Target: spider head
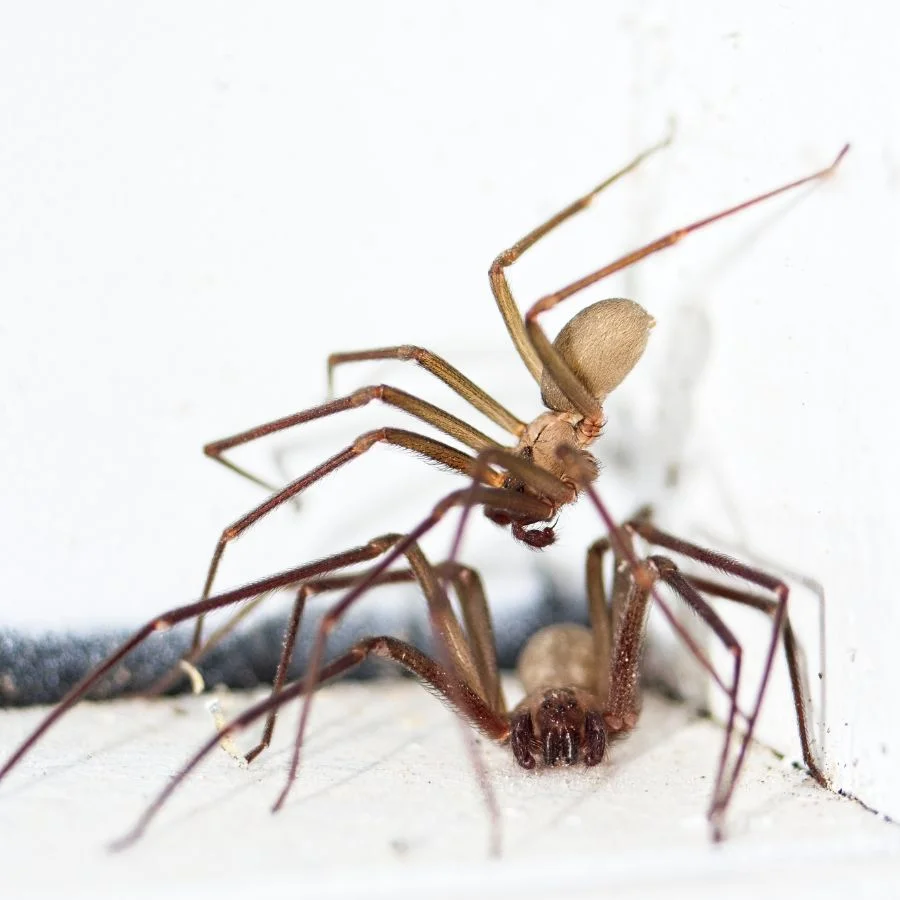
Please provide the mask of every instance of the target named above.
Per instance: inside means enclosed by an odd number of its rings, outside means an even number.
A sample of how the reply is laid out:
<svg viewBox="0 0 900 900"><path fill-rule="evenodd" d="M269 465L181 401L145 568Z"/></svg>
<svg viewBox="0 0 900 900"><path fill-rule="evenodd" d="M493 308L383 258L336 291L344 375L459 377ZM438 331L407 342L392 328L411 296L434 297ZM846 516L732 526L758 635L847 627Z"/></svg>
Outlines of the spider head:
<svg viewBox="0 0 900 900"><path fill-rule="evenodd" d="M530 695L514 711L511 721L511 746L517 762L526 769L535 768L538 755L546 766L571 765L581 761L588 766L597 765L603 758L606 746L606 731L600 711L595 706L589 693L576 688L552 688Z"/></svg>

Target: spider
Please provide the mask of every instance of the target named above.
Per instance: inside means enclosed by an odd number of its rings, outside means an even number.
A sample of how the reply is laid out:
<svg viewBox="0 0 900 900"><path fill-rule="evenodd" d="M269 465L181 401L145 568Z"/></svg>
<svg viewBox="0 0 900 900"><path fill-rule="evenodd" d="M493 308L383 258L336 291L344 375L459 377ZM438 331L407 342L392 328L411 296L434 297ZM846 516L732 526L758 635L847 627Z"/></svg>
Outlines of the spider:
<svg viewBox="0 0 900 900"><path fill-rule="evenodd" d="M270 742L278 708L301 695L305 697L288 778L273 808L282 807L296 775L315 688L374 655L402 665L444 698L463 718L492 740L509 745L519 766L596 765L605 758L607 745L636 727L641 705L639 671L646 616L652 600L730 701L724 737L708 813L714 839L721 839L723 817L738 782L780 641L786 654L804 763L818 784L828 785L808 731L808 689L803 659L787 614L789 590L783 580L657 529L647 509L617 526L593 486L599 467L589 448L606 424L602 404L642 357L654 320L638 303L624 299L599 300L575 315L551 343L538 321L539 315L594 283L680 241L690 233L775 196L831 174L850 147L846 145L828 167L673 231L535 302L521 318L504 271L543 236L587 206L604 190L669 143L668 139L646 151L498 256L489 270L492 291L516 350L540 387L545 410L529 423L517 418L454 367L428 350L407 345L331 355L328 360L329 382L336 366L356 360L414 360L516 439L515 445L504 447L460 419L423 400L388 385L376 385L206 445L205 454L265 487L266 483L223 456L226 451L269 434L379 400L411 414L475 451L475 456L415 432L385 426L362 435L343 450L280 490L221 532L212 556L200 600L156 616L69 692L0 769L0 779L29 751L44 732L151 633L196 618L193 644L185 663L196 661L212 642L202 640L204 614L284 588L299 586L271 696L242 714L200 749L151 806L125 842L137 837L173 790L221 738L267 716L263 740L246 755L252 761ZM446 496L408 533L382 536L364 545L218 595L211 591L226 546L257 521L379 442L399 446L469 477L470 485ZM476 572L455 562L470 509L479 505L493 523L510 528L513 538L537 550L553 544L556 514L583 494L590 498L608 532L587 551L587 584L591 629L569 624L539 631L524 649L518 671L528 694L508 712L499 679L488 605ZM347 609L374 585L414 578L420 584L437 637L435 659L401 640L386 636L366 638L326 664L327 639ZM760 610L772 618L771 634L754 705L748 714L737 705L743 648L707 599L717 597ZM350 588L319 622L305 676L289 687L284 684L307 596L336 588ZM656 588L661 582L698 615L732 656L731 680L724 681ZM463 509L450 559L436 567L428 563L417 542L452 509ZM682 572L668 555L639 556L635 539L737 578L750 588ZM444 582L454 583L466 627L459 623L444 591ZM381 557L368 571L341 575L330 573ZM612 578L607 590L603 561L613 557ZM731 750L738 725L744 726L735 758ZM389 570L405 554L409 569Z"/></svg>

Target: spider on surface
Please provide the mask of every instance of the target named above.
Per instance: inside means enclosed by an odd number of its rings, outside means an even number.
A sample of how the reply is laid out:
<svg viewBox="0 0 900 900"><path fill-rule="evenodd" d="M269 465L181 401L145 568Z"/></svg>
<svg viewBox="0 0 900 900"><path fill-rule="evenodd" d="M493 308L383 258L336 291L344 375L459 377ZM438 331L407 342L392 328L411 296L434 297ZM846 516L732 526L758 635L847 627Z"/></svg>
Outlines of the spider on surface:
<svg viewBox="0 0 900 900"><path fill-rule="evenodd" d="M265 487L269 485L222 456L229 449L275 432L379 400L419 418L476 452L472 455L415 432L385 427L363 434L343 450L274 494L223 531L212 556L200 601L157 615L74 687L0 768L0 779L31 749L44 732L150 634L196 618L193 643L184 663L193 664L213 643L202 639L204 614L287 587L299 587L271 696L247 710L210 739L159 795L124 842L137 838L167 798L221 738L267 716L263 740L246 755L249 762L269 745L278 708L305 695L288 778L274 808L281 808L296 775L315 688L373 655L397 662L439 693L463 718L492 740L509 744L519 766L599 764L609 743L637 726L641 704L639 671L646 616L652 600L728 699L729 711L708 814L714 839L722 837L722 823L752 739L779 642L786 654L804 763L818 784L828 785L809 733L807 672L787 614L788 586L779 578L666 533L653 524L647 509L617 526L593 486L599 467L589 449L606 423L602 404L642 356L654 319L630 299L599 300L575 315L551 343L538 321L539 315L594 283L676 243L690 233L772 197L831 174L849 148L845 146L830 166L674 231L535 302L521 318L504 271L542 237L591 203L594 197L668 143L668 139L644 153L499 255L489 269L492 291L516 349L540 388L546 410L529 423L517 418L445 360L422 348L405 346L330 355L329 382L335 366L356 360L413 359L518 441L505 448L465 422L427 402L388 385L376 385L207 445L206 454ZM212 586L226 546L257 521L379 442L401 447L469 477L471 484L444 497L416 527L213 597ZM472 507L481 506L489 520L510 529L515 539L537 549L553 544L556 513L585 493L608 530L587 552L587 587L591 626L559 625L538 631L524 649L518 666L527 697L508 712L499 678L489 608L477 573L455 562L461 538ZM373 585L415 579L422 588L436 635L437 660L399 639L385 636L364 638L336 659L325 662L327 638L347 609ZM773 622L756 697L749 714L738 705L743 648L707 599L722 598L766 613ZM284 686L307 596L340 587L349 589L318 625L305 677ZM701 618L732 657L731 679L724 681L656 588L661 582ZM432 567L417 542L456 506L463 509L449 560ZM745 582L740 588L681 571L667 555L638 555L635 538ZM464 628L449 603L444 584L453 583L463 612ZM362 573L329 574L380 557L377 564ZM610 585L605 584L604 557L614 558ZM405 554L409 569L388 569ZM743 728L735 755L731 750L739 724Z"/></svg>

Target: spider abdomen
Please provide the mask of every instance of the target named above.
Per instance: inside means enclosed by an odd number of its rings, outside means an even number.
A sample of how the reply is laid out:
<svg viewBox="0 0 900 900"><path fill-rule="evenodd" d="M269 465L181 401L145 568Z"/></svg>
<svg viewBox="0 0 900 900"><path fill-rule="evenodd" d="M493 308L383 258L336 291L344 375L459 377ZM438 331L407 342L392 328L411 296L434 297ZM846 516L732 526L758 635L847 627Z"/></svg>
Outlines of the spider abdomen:
<svg viewBox="0 0 900 900"><path fill-rule="evenodd" d="M592 304L575 315L560 331L553 343L554 347L580 381L601 405L609 394L622 382L643 354L654 320L638 303L625 299L607 299ZM575 406L559 387L550 374L545 369L541 381L542 400L546 407L559 411L575 411Z"/></svg>

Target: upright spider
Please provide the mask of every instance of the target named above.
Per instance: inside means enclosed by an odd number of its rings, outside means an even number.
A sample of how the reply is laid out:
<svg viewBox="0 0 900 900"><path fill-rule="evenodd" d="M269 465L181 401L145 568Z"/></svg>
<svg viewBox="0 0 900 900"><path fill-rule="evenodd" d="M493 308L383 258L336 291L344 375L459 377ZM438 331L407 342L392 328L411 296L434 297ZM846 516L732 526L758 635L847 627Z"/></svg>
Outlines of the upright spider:
<svg viewBox="0 0 900 900"><path fill-rule="evenodd" d="M157 616L73 688L0 769L2 779L55 721L130 651L153 632L196 617L194 641L185 663L193 663L209 646L202 633L204 613L286 587L300 585L272 694L224 728L229 734L268 714L263 740L246 757L250 761L269 744L278 707L303 693L305 697L290 773L274 808L282 806L295 776L315 687L376 654L406 667L439 693L467 720L488 737L510 745L519 765L597 764L604 758L607 742L635 728L640 712L639 668L646 615L652 598L729 700L729 713L709 811L714 837L720 838L722 818L735 789L757 719L780 639L786 652L804 761L814 780L827 784L809 737L805 672L787 614L788 588L780 579L657 529L646 510L617 527L592 485L599 468L589 449L605 425L603 403L642 356L654 319L634 301L618 299L599 300L575 315L551 344L537 316L594 283L682 240L687 234L772 197L830 174L848 150L844 147L829 167L674 231L537 301L520 318L504 270L550 230L589 205L595 196L665 145L666 141L650 149L499 255L489 269L492 291L516 349L539 386L546 410L529 423L517 418L446 361L421 347L401 346L331 355L328 374L345 362L381 359L413 359L517 440L505 448L465 422L423 400L387 385L376 385L209 444L206 454L262 485L266 484L222 456L227 450L269 434L380 399L419 418L475 451L475 456L418 433L387 427L364 433L343 450L275 493L222 532L212 556L200 601ZM365 545L216 596L210 594L225 547L259 519L380 442L400 446L471 478L471 485L448 495L410 532L377 538ZM523 653L520 669L528 696L509 714L498 679L490 615L476 574L454 562L462 531L472 506L479 505L493 522L510 528L514 538L538 549L554 543L554 517L583 493L588 495L609 533L589 548L587 569L591 630L567 624L537 633ZM414 578L421 584L443 653L435 660L392 636L367 638L326 664L326 639L347 609L374 584ZM737 705L743 648L706 599L710 595L762 610L772 618L771 636L753 709L747 714ZM293 685L283 686L305 599L310 593L346 586L349 591L319 623L305 677ZM702 618L732 657L732 674L726 684L655 587L661 581ZM452 507L463 507L451 559L435 568L426 560L417 543ZM765 593L684 573L665 555L637 556L634 537L733 576ZM130 837L136 837L169 794L219 739L218 735L202 748L153 804ZM442 587L447 579L456 585L466 627L459 624ZM380 557L367 572L321 577L331 572ZM602 559L611 550L615 563L609 591L604 584ZM739 719L744 728L735 759L730 748ZM410 569L388 570L402 554L408 558Z"/></svg>

